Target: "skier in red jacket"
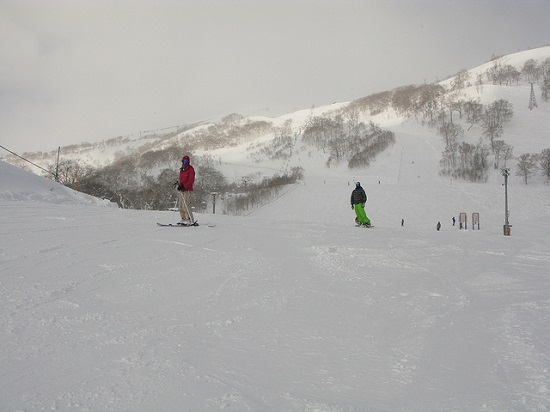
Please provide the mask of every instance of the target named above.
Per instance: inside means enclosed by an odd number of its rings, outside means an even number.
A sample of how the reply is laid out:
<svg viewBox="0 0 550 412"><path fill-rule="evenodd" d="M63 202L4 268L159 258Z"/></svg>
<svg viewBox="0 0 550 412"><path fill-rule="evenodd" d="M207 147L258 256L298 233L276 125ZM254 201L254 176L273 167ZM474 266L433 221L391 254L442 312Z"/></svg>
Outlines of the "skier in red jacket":
<svg viewBox="0 0 550 412"><path fill-rule="evenodd" d="M179 179L179 184L177 188L179 192L178 199L178 206L181 218L181 221L177 224L186 225L193 225L195 222L191 209L191 195L192 195L195 178L195 170L190 164L190 158L186 154L182 159L182 167L180 168Z"/></svg>

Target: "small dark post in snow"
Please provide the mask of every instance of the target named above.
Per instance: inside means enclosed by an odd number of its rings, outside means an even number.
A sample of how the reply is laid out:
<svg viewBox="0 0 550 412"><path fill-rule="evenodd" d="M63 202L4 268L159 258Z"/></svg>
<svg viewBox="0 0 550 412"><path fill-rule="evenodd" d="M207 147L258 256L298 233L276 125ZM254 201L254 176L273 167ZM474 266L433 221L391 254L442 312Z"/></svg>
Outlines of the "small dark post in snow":
<svg viewBox="0 0 550 412"><path fill-rule="evenodd" d="M213 214L215 214L216 200L216 195L219 193L215 192L211 192L211 194L213 197Z"/></svg>
<svg viewBox="0 0 550 412"><path fill-rule="evenodd" d="M56 182L60 182L59 181L58 173L59 165L60 147L59 145L58 150L58 151L56 163L55 180Z"/></svg>
<svg viewBox="0 0 550 412"><path fill-rule="evenodd" d="M509 168L503 168L502 171L502 175L504 176L505 180L505 215L504 233L505 237L510 235L510 227L508 218L509 218L508 204L507 185L509 173Z"/></svg>

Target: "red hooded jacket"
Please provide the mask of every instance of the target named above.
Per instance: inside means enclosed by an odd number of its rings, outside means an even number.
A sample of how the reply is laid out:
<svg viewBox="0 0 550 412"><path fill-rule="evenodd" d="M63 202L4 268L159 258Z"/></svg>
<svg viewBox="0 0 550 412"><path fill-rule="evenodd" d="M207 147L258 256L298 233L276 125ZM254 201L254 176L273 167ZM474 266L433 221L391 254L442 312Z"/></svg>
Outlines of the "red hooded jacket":
<svg viewBox="0 0 550 412"><path fill-rule="evenodd" d="M184 186L184 191L193 191L193 187L195 179L195 172L193 167L188 163L187 166L181 168L179 176L179 183ZM184 156L182 160L186 159L186 160L190 161L188 156Z"/></svg>

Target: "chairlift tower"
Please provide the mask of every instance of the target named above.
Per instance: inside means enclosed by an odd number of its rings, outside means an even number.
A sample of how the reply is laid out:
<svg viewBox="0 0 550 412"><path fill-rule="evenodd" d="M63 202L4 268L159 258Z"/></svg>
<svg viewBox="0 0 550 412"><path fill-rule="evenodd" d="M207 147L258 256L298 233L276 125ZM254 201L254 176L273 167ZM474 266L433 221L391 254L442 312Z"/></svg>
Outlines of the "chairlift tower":
<svg viewBox="0 0 550 412"><path fill-rule="evenodd" d="M531 84L531 88L529 104L528 108L531 110L535 107L537 107L536 98L535 96L534 87L533 83L529 83Z"/></svg>

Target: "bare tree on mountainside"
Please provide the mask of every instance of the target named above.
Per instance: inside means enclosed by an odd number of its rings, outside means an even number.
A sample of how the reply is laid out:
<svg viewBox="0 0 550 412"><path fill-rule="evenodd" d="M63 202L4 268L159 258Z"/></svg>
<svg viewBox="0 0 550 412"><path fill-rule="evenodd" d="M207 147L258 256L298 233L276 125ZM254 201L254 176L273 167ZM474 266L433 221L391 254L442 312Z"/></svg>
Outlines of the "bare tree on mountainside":
<svg viewBox="0 0 550 412"><path fill-rule="evenodd" d="M465 88L466 85L471 75L469 71L465 69L462 69L456 74L451 82L451 91L459 91Z"/></svg>
<svg viewBox="0 0 550 412"><path fill-rule="evenodd" d="M458 137L462 136L464 131L460 125L449 122L443 121L438 129L438 133L443 137L446 149L450 148L458 141Z"/></svg>
<svg viewBox="0 0 550 412"><path fill-rule="evenodd" d="M360 109L356 106L352 106L344 112L343 111L343 115L346 120L347 128L347 135L351 137L356 137L359 133L359 127L360 121L359 123Z"/></svg>
<svg viewBox="0 0 550 412"><path fill-rule="evenodd" d="M494 152L494 141L503 134L503 124L509 121L513 115L512 104L505 100L500 99L485 108L482 119L483 125L483 135L489 139L491 143L491 148Z"/></svg>
<svg viewBox="0 0 550 412"><path fill-rule="evenodd" d="M512 82L518 82L520 77L520 73L514 66L508 65L504 65L502 59L498 59L494 61L493 66L486 71L486 74L489 80L495 85L512 85Z"/></svg>
<svg viewBox="0 0 550 412"><path fill-rule="evenodd" d="M441 100L445 93L445 88L437 83L432 85L426 85L422 88L417 101L417 106L416 110L421 113L424 119L428 120L428 124L432 124L436 121L437 114L440 109L441 105Z"/></svg>
<svg viewBox="0 0 550 412"><path fill-rule="evenodd" d="M542 99L546 102L550 101L549 100L550 94L550 78L545 78L542 82L541 89L541 93Z"/></svg>
<svg viewBox="0 0 550 412"><path fill-rule="evenodd" d="M550 78L550 58L546 58L540 65L540 73L542 77L546 79Z"/></svg>
<svg viewBox="0 0 550 412"><path fill-rule="evenodd" d="M483 85L484 83L483 78L483 74L479 73L476 77L475 88L476 86L476 92L478 93L482 93L483 89Z"/></svg>
<svg viewBox="0 0 550 412"><path fill-rule="evenodd" d="M476 124L477 124L481 121L483 114L483 106L478 100L470 99L465 101L463 107L464 107L464 111L466 115L466 120L470 125L468 129L469 130Z"/></svg>
<svg viewBox="0 0 550 412"><path fill-rule="evenodd" d="M450 122L453 123L453 113L455 112L459 114L459 119L462 119L464 104L464 100L460 100L456 101L452 100L448 103L447 107L449 112Z"/></svg>
<svg viewBox="0 0 550 412"><path fill-rule="evenodd" d="M550 58L547 58L540 66L540 70L542 79L541 84L541 91L542 99L546 102L548 102L550 95Z"/></svg>
<svg viewBox="0 0 550 412"><path fill-rule="evenodd" d="M418 94L418 90L417 86L412 85L408 85L395 89L391 100L391 104L394 110L399 114L405 116L409 116L414 114L415 103L417 99Z"/></svg>
<svg viewBox="0 0 550 412"><path fill-rule="evenodd" d="M66 186L73 188L76 188L78 180L82 178L83 168L77 160L66 159L68 160L61 160L57 166L50 164L47 168L49 172L43 175L48 178L52 178L57 175L59 182Z"/></svg>
<svg viewBox="0 0 550 412"><path fill-rule="evenodd" d="M534 59L528 59L524 64L521 72L527 82L532 83L537 82L540 77L541 73L541 71L537 63Z"/></svg>
<svg viewBox="0 0 550 412"><path fill-rule="evenodd" d="M526 153L519 156L517 164L517 168L516 175L522 177L523 177L526 186L528 182L528 178L532 176L535 172L538 167L537 162L538 155Z"/></svg>
<svg viewBox="0 0 550 412"><path fill-rule="evenodd" d="M455 143L444 150L440 164L440 174L446 176L450 176L454 178L459 178L474 182L485 182L487 179L487 159L490 151L480 141L476 146L465 142L459 144Z"/></svg>
<svg viewBox="0 0 550 412"><path fill-rule="evenodd" d="M501 69L502 65L502 61L501 58L498 58L493 60L493 65L488 69L487 69L486 73L488 80L492 82L493 86L494 85L498 84L499 78L499 73Z"/></svg>
<svg viewBox="0 0 550 412"><path fill-rule="evenodd" d="M519 83L520 78L521 74L515 67L510 65L506 65L504 68L503 74L502 75L507 86L511 86L513 82L515 82L517 86Z"/></svg>
<svg viewBox="0 0 550 412"><path fill-rule="evenodd" d="M495 140L494 145L493 151L494 155L494 169L500 169L500 161L503 160L505 165L508 159L512 158L513 147L507 144L502 140Z"/></svg>
<svg viewBox="0 0 550 412"><path fill-rule="evenodd" d="M544 149L540 155L539 156L539 166L542 172L543 176L545 176L548 181L550 181L550 149Z"/></svg>

